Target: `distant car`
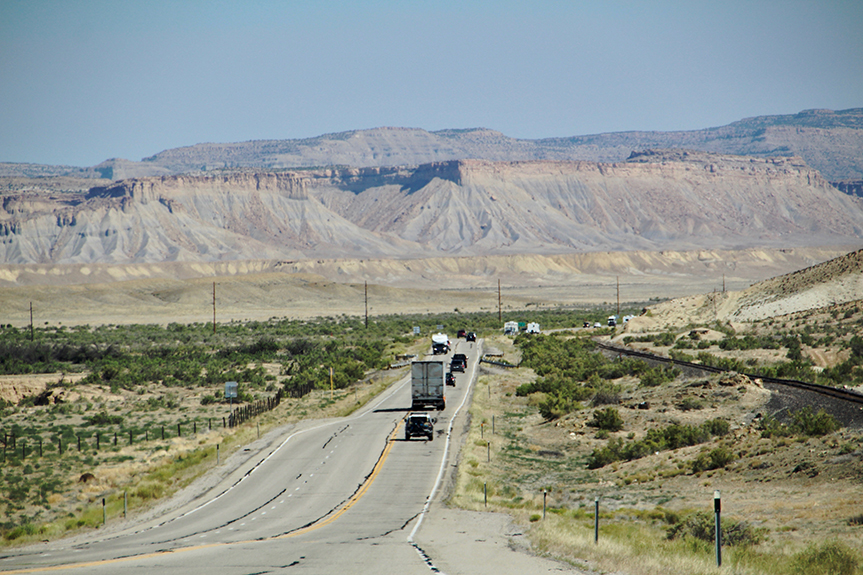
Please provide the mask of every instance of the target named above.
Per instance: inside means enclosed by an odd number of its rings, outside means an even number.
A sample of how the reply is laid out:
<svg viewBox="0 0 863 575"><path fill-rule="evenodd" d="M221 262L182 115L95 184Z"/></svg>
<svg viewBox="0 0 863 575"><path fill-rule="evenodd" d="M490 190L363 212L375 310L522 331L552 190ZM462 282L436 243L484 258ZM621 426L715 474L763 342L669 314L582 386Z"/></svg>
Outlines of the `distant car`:
<svg viewBox="0 0 863 575"><path fill-rule="evenodd" d="M466 330L462 329L461 329L457 331L457 338L465 338L466 336Z"/></svg>
<svg viewBox="0 0 863 575"><path fill-rule="evenodd" d="M415 436L426 436L430 442L433 440L434 432L434 419L431 418L428 413L420 412L415 413L410 413L405 420L405 440L409 440Z"/></svg>
<svg viewBox="0 0 863 575"><path fill-rule="evenodd" d="M601 323L599 322L595 322L593 326L595 328L601 328L603 327Z"/></svg>
<svg viewBox="0 0 863 575"><path fill-rule="evenodd" d="M456 379L453 373L451 372L447 372L446 375L446 385L449 386L456 386Z"/></svg>
<svg viewBox="0 0 863 575"><path fill-rule="evenodd" d="M590 328L591 326L590 322L588 321L584 321L583 324L583 328Z"/></svg>
<svg viewBox="0 0 863 575"><path fill-rule="evenodd" d="M476 336L475 332L468 332L465 337L466 341L473 342L477 341L476 340Z"/></svg>
<svg viewBox="0 0 863 575"><path fill-rule="evenodd" d="M453 355L450 366L451 371L456 371L465 372L467 364L467 355L459 353Z"/></svg>

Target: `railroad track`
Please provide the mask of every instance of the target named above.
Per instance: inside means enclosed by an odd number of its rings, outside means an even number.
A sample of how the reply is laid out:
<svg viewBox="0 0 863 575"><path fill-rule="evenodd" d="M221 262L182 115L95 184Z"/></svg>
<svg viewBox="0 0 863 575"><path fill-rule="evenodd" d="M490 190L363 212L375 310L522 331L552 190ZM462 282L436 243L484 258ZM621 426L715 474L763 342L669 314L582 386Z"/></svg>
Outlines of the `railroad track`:
<svg viewBox="0 0 863 575"><path fill-rule="evenodd" d="M751 379L759 378L762 382L804 390L839 399L853 403L863 405L863 394L847 389L837 388L795 380L781 379L754 374L742 373ZM668 364L714 373L723 373L730 372L730 370L674 359L613 344L594 340L600 348L611 352Z"/></svg>

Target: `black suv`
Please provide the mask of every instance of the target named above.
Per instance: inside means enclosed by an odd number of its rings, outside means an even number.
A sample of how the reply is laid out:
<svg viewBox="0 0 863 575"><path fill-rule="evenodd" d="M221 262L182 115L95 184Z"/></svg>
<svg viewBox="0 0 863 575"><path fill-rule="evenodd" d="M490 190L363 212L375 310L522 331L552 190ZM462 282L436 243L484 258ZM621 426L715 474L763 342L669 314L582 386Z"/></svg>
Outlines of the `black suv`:
<svg viewBox="0 0 863 575"><path fill-rule="evenodd" d="M409 440L414 436L426 436L429 441L433 441L434 429L434 419L431 418L428 413L422 412L417 412L408 414L405 420L405 440Z"/></svg>
<svg viewBox="0 0 863 575"><path fill-rule="evenodd" d="M475 332L468 332L465 337L466 341L471 342L475 342L476 340L476 336Z"/></svg>
<svg viewBox="0 0 863 575"><path fill-rule="evenodd" d="M450 367L451 371L456 371L465 372L467 364L467 355L459 353L452 356Z"/></svg>

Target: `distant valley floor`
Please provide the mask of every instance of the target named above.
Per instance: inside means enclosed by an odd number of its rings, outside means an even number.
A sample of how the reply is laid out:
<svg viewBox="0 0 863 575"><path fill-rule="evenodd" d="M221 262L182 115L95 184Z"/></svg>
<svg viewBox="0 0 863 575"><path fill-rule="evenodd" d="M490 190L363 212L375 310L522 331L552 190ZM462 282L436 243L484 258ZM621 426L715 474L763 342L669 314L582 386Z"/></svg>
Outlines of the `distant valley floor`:
<svg viewBox="0 0 863 575"><path fill-rule="evenodd" d="M503 310L564 306L617 305L618 290L621 303L639 303L714 291L744 289L754 282L811 266L851 251L859 246L836 247L726 251L585 253L553 256L534 255L443 258L412 260L258 260L199 263L0 266L0 323L28 327L32 303L34 325L55 325L212 322L215 285L216 322L336 316L363 316L367 285L369 314L498 311L498 280Z"/></svg>

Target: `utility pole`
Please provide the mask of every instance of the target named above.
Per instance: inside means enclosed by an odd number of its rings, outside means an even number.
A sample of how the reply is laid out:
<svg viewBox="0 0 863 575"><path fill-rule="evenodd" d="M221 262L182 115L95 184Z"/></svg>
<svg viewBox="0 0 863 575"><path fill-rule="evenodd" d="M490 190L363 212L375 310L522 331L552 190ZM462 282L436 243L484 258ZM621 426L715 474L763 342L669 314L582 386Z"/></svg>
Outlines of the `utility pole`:
<svg viewBox="0 0 863 575"><path fill-rule="evenodd" d="M722 293L725 293L726 291L725 279L725 275L723 272L723 280L722 289Z"/></svg>
<svg viewBox="0 0 863 575"><path fill-rule="evenodd" d="M620 293L619 280L619 276L617 276L617 311L618 321L620 321Z"/></svg>
<svg viewBox="0 0 863 575"><path fill-rule="evenodd" d="M30 302L30 328L31 342L34 341L34 335L33 316L33 309L32 302Z"/></svg>
<svg viewBox="0 0 863 575"><path fill-rule="evenodd" d="M498 281L498 298L499 318L499 322L502 321L502 317L501 296L501 283L499 278Z"/></svg>
<svg viewBox="0 0 863 575"><path fill-rule="evenodd" d="M717 318L716 303L716 296L717 298L715 287L712 298L714 316L714 320L718 319Z"/></svg>
<svg viewBox="0 0 863 575"><path fill-rule="evenodd" d="M368 328L368 290L367 281L364 282L365 302L365 327Z"/></svg>
<svg viewBox="0 0 863 575"><path fill-rule="evenodd" d="M215 335L216 331L216 284L217 283L213 282L213 332Z"/></svg>

